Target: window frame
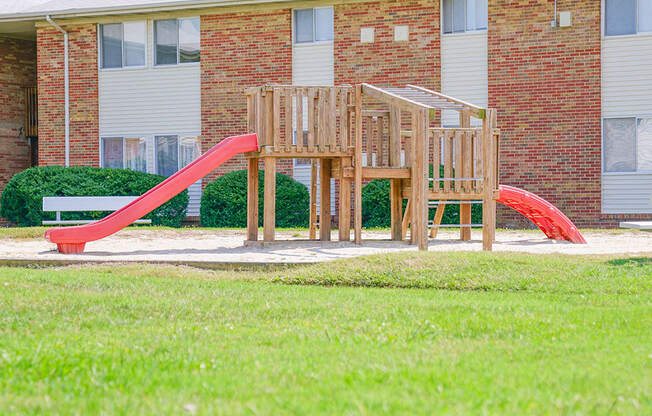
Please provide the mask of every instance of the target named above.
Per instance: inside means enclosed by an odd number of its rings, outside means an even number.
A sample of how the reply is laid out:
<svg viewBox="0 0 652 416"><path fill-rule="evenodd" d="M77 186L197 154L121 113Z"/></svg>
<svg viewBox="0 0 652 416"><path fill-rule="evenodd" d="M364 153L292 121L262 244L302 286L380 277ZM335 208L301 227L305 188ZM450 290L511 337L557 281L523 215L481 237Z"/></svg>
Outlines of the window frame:
<svg viewBox="0 0 652 416"><path fill-rule="evenodd" d="M301 47L306 45L333 44L335 35L334 26L334 10L333 6L322 6L324 7L300 8L292 9L292 45ZM314 12L318 9L333 9L333 39L329 40L316 40L316 27L317 29L316 19L317 13ZM297 29L296 18L296 12L305 10L312 10L313 22L312 29L312 41L308 42L297 42L296 29Z"/></svg>
<svg viewBox="0 0 652 416"><path fill-rule="evenodd" d="M152 57L153 67L168 67L194 65L199 65L201 62L201 26L200 27L199 40L200 44L199 55L199 60L195 62L180 62L180 55L179 30L180 26L179 21L184 20L198 19L201 25L201 20L200 16L193 17L186 17L163 19L152 19L152 27L151 31L152 39ZM176 24L176 63L159 64L157 61L157 48L156 25L156 21L165 21L167 20L175 20Z"/></svg>
<svg viewBox="0 0 652 416"><path fill-rule="evenodd" d="M601 175L648 175L652 174L652 170L638 170L638 157L639 145L638 122L642 119L652 119L652 115L640 114L634 115L629 114L625 115L618 115L602 116L601 121ZM634 127L635 134L634 138L635 156L634 164L637 169L633 171L605 171L605 141L604 122L608 119L634 119Z"/></svg>
<svg viewBox="0 0 652 416"><path fill-rule="evenodd" d="M466 13L466 0L464 1L465 13L464 19L465 25L465 30L461 32L444 33L444 1L442 0L440 3L440 36L469 36L487 33L488 31L488 20L489 0L486 0L487 6L487 16L486 27L483 29L479 29L467 30L466 27L467 16Z"/></svg>
<svg viewBox="0 0 652 416"><path fill-rule="evenodd" d="M150 173L150 168L148 158L150 150L150 146L148 138L150 136L144 135L137 135L139 134L132 135L117 134L113 135L101 135L99 139L99 162L100 168L106 168L104 160L104 146L103 144L105 139L122 139L122 169L128 169L126 166L126 139L133 138L141 138L145 139L145 171L138 171L136 172Z"/></svg>
<svg viewBox="0 0 652 416"><path fill-rule="evenodd" d="M129 21L98 23L97 25L98 59L98 66L100 70L105 71L137 70L147 68L149 63L148 56L148 20L136 20L132 21L128 20ZM143 23L145 27L144 48L144 65L126 65L126 54L124 44L125 40L124 23ZM111 25L113 24L119 24L121 28L121 47L122 65L118 67L105 68L103 60L103 41L102 37L104 25Z"/></svg>
<svg viewBox="0 0 652 416"><path fill-rule="evenodd" d="M152 138L153 156L153 163L152 172L158 175L158 166L157 147L157 143L156 141L157 137L170 136L176 136L177 140L177 169L175 173L184 168L181 165L181 142L180 138L183 137L195 136L199 144L199 154L197 158L201 157L203 154L201 147L201 134L197 132L185 133L174 132L172 133L168 132L166 133L153 133L150 137Z"/></svg>
<svg viewBox="0 0 652 416"><path fill-rule="evenodd" d="M607 21L606 20L606 0L601 0L601 33L602 39L636 37L652 37L652 31L648 31L644 32L639 31L639 0L635 0L636 4L635 15L635 33L615 35L607 35L606 30Z"/></svg>

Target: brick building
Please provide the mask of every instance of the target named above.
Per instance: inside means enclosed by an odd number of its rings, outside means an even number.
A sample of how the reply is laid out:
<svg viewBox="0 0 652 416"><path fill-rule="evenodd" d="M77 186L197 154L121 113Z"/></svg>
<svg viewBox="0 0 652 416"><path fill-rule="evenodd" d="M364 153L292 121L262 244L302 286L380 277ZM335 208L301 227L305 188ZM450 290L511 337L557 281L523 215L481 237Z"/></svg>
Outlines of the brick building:
<svg viewBox="0 0 652 416"><path fill-rule="evenodd" d="M324 85L366 82L384 85L418 84L484 106L496 108L501 132L500 182L527 189L551 201L580 226L614 226L622 219L652 219L652 32L652 2L645 0L511 0L262 1L258 0L228 1L134 1L116 8L109 0L89 0L81 10L77 1L58 0L0 16L0 190L12 174L30 166L30 148L37 140L24 135L25 101L22 88L38 86L38 163L124 167L169 175L226 136L246 131L244 87L269 83ZM280 170L308 183L309 167L298 160L282 162ZM67 34L69 99L67 137L66 124L64 30ZM525 219L505 210L499 212L499 222L505 225L524 225ZM190 215L197 215L202 183L192 185ZM244 167L244 159L234 158L211 176ZM449 127L458 123L453 114L437 114L437 122Z"/></svg>

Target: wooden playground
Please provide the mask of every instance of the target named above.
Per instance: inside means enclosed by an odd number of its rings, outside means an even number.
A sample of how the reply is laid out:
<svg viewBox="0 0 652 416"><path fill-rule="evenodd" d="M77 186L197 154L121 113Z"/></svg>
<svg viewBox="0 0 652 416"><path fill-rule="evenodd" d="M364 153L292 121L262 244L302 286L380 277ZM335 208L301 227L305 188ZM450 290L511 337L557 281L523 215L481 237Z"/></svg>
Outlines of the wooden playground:
<svg viewBox="0 0 652 416"><path fill-rule="evenodd" d="M247 153L248 163L248 219L247 244L258 242L258 208L259 160L264 159L263 243L275 241L275 180L277 159L311 159L310 239L326 241L331 239L331 178L339 181L339 241L350 241L351 203L353 207L354 242L362 243L362 186L365 181L375 179L389 179L391 184L391 240L405 240L409 232L409 242L427 251L429 237L434 238L441 227L460 227L460 240L470 240L471 227L482 227L483 250L491 250L495 234L496 200L498 196L498 150L500 135L496 125L496 112L418 86L408 85L402 88L381 88L366 83L353 86L305 86L267 85L246 89L249 131L258 133L259 151ZM442 110L456 110L459 114L459 128L437 128ZM459 206L460 224L441 224L445 206L451 204ZM482 224L471 224L471 204L482 204ZM472 118L481 120L482 126L472 127ZM429 209L436 209L433 220L429 221ZM297 137L296 132L303 132L303 137ZM403 199L408 202L403 210Z"/></svg>

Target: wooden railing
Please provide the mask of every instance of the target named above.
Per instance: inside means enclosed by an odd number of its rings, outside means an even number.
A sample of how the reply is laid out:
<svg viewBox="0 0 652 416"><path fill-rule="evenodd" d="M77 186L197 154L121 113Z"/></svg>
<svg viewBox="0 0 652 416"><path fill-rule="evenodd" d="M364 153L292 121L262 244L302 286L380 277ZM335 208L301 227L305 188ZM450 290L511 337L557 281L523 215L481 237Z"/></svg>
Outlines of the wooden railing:
<svg viewBox="0 0 652 416"><path fill-rule="evenodd" d="M481 194L483 190L483 159L484 155L483 151L482 128L431 128L429 136L429 148L431 152L429 159L433 166L432 172L429 176L430 188L432 192L460 192ZM441 165L444 169L437 169Z"/></svg>
<svg viewBox="0 0 652 416"><path fill-rule="evenodd" d="M249 130L258 134L260 144L266 154L283 153L289 157L300 154L307 156L311 153L351 153L353 149L352 131L353 121L353 89L349 86L327 87L295 86L283 86L272 85L247 89L248 120Z"/></svg>
<svg viewBox="0 0 652 416"><path fill-rule="evenodd" d="M24 87L25 101L25 105L24 109L25 117L24 123L25 127L25 136L30 137L34 137L38 136L38 106L37 87Z"/></svg>

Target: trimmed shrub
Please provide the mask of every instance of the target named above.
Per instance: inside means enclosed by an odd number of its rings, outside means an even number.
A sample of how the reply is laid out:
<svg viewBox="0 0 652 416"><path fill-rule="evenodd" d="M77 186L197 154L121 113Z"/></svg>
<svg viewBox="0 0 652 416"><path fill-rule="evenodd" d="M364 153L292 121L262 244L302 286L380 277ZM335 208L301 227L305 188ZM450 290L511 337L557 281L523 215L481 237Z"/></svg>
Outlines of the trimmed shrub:
<svg viewBox="0 0 652 416"><path fill-rule="evenodd" d="M46 196L135 196L143 194L163 181L166 177L124 169L111 169L107 168L46 166L30 168L13 176L4 189L0 202L0 215L19 226L30 226L41 225L42 220L54 220L56 213L42 211L42 198ZM144 217L152 220L152 224L179 227L186 216L186 210L188 203L188 192L184 191ZM62 219L70 220L77 219L101 219L111 212L73 212L71 213L62 213Z"/></svg>
<svg viewBox="0 0 652 416"><path fill-rule="evenodd" d="M247 170L241 170L228 173L208 184L205 188L202 196L200 210L202 226L213 227L246 227L247 219ZM310 200L308 188L285 174L276 173L276 218L275 222L277 227L307 227L309 222L309 206ZM263 225L263 214L264 171L259 170L259 225Z"/></svg>
<svg viewBox="0 0 652 416"><path fill-rule="evenodd" d="M371 181L362 188L362 218L363 226L367 228L384 227L391 227L390 188L390 180L384 179L379 179ZM442 219L442 224L459 224L459 205L446 205ZM472 204L472 218L471 223L482 223L482 206L479 204ZM435 209L429 209L429 220L434 219ZM440 171L440 177L443 177L443 166ZM406 200L403 200L403 209L406 205ZM432 173L432 164L429 171Z"/></svg>

